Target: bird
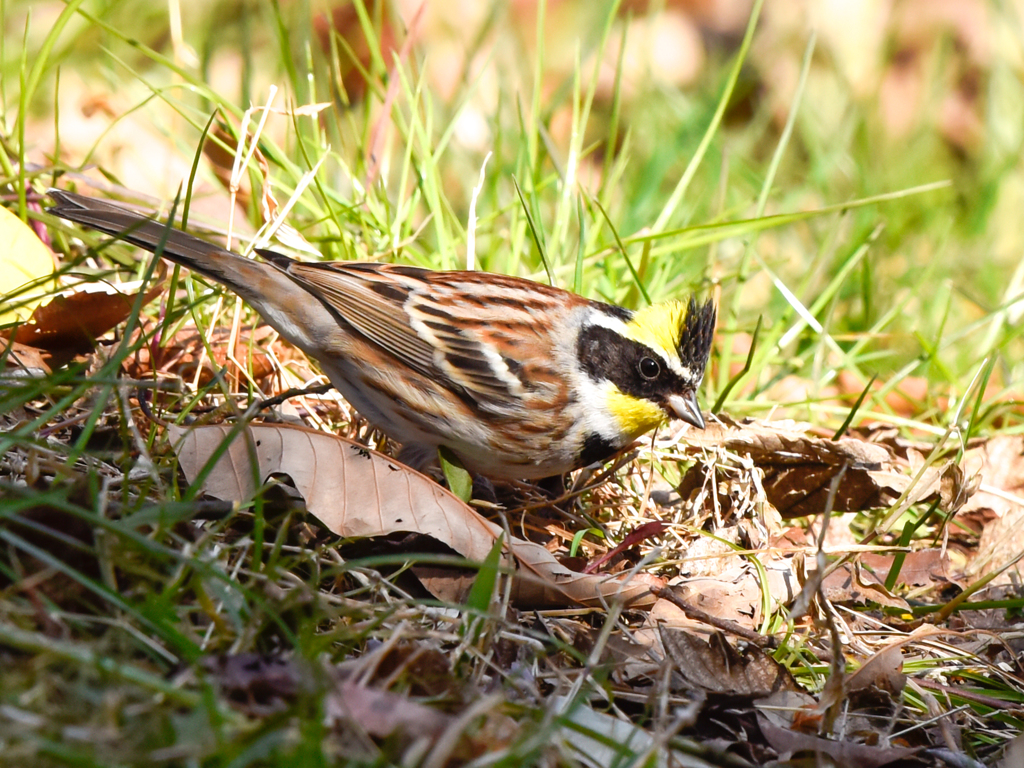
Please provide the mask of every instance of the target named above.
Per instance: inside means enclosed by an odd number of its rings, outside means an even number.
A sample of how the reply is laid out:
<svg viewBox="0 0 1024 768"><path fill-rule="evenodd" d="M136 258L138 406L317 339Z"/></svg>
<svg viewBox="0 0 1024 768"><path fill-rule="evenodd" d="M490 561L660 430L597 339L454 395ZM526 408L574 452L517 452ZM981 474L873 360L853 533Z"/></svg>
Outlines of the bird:
<svg viewBox="0 0 1024 768"><path fill-rule="evenodd" d="M697 396L711 351L717 311L713 300L673 300L632 311L519 277L479 271L437 271L400 264L356 261L302 262L271 250L257 249L262 261L243 256L113 202L52 188L49 213L131 243L225 286L251 305L280 335L318 362L324 374L363 418L401 446L397 460L419 471L435 464L439 447L448 448L471 473L492 480L538 480L604 462L673 417L700 429L706 427Z"/></svg>

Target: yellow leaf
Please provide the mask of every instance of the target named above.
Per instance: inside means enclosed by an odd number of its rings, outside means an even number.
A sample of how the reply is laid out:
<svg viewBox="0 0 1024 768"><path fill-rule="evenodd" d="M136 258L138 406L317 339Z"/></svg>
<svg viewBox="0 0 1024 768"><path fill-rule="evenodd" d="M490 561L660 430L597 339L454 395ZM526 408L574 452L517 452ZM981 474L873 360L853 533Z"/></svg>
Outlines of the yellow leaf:
<svg viewBox="0 0 1024 768"><path fill-rule="evenodd" d="M52 253L33 230L7 209L0 207L0 325L28 319L34 309L48 294L48 288L41 283L27 291L21 292L22 287L52 274L55 268Z"/></svg>

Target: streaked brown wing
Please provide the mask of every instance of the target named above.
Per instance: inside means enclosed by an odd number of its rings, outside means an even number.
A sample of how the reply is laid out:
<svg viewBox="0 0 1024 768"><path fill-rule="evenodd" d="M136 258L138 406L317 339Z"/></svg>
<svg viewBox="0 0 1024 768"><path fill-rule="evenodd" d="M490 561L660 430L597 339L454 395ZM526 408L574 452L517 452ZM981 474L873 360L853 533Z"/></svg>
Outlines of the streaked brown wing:
<svg viewBox="0 0 1024 768"><path fill-rule="evenodd" d="M363 269L350 271L339 265L323 265L292 263L287 272L302 283L315 295L320 297L360 333L421 374L431 376L437 374L433 351L410 327L404 306L410 292L409 287L377 279L375 272ZM374 290L378 285L384 290Z"/></svg>
<svg viewBox="0 0 1024 768"><path fill-rule="evenodd" d="M445 373L463 387L472 392L477 400L500 405L514 404L522 394L524 384L512 369L522 370L522 364L503 355L486 331L493 318L466 311L467 307L457 296L444 292L432 294L414 293L405 307L415 331L434 349L438 350Z"/></svg>
<svg viewBox="0 0 1024 768"><path fill-rule="evenodd" d="M288 272L324 301L357 331L414 371L439 383L452 382L480 404L503 406L511 404L523 386L496 351L487 347L472 329L482 319L478 316L459 316L467 303L457 290L443 283L429 284L415 268L393 268L388 265L344 264L319 265L295 263L289 266ZM423 271L423 276L440 274Z"/></svg>

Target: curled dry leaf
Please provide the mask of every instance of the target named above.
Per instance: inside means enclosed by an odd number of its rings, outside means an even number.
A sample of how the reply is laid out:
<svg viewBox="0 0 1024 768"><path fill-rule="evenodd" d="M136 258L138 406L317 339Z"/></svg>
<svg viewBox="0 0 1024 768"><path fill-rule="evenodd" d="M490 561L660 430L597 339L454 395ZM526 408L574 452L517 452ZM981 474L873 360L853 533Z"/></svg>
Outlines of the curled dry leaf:
<svg viewBox="0 0 1024 768"><path fill-rule="evenodd" d="M837 730L847 733L854 733L854 720L869 721L877 714L879 708L894 707L906 684L907 677L903 672L903 648L908 645L945 634L943 630L924 624L900 639L889 643L870 656L854 673L847 674L842 671L846 655L834 655L832 670L815 706L802 709L795 721L796 726L812 725L819 729L829 709L842 710L844 725ZM862 730L877 739L878 727L868 727Z"/></svg>
<svg viewBox="0 0 1024 768"><path fill-rule="evenodd" d="M911 503L939 497L945 510L952 510L963 504L970 494L959 467L951 462L939 467L929 467L916 477L916 467L901 458L888 446L848 436L835 440L808 435L809 427L791 422L734 421L726 417L719 417L720 424L711 424L701 433L687 432L687 451L694 452L715 447L749 457L764 473L763 488L770 503L786 518L818 514L825 509L830 483L844 463L849 467L837 490L832 512L857 511L888 506L907 490L911 490Z"/></svg>
<svg viewBox="0 0 1024 768"><path fill-rule="evenodd" d="M433 741L440 737L453 721L453 717L431 707L411 700L397 693L363 686L353 681L347 680L340 683L338 687L327 695L324 705L326 720L336 727L348 724L356 724L371 736L383 738L399 733L408 738L422 738Z"/></svg>
<svg viewBox="0 0 1024 768"><path fill-rule="evenodd" d="M762 713L757 712L758 725L767 742L782 756L788 756L798 752L808 752L819 756L827 756L837 765L864 768L880 768L891 763L906 759L918 753L921 749L893 746L873 746L855 742L831 740L774 725Z"/></svg>
<svg viewBox="0 0 1024 768"><path fill-rule="evenodd" d="M255 717L261 717L285 710L292 702L303 687L310 689L314 687L310 671L303 668L298 661L278 655L250 653L205 657L203 664L206 669L217 682L230 703L245 713Z"/></svg>
<svg viewBox="0 0 1024 768"><path fill-rule="evenodd" d="M982 577L999 570L1024 550L1024 438L1016 434L995 437L968 451L963 462L968 472L976 472L979 480L979 492L961 509L961 513L984 521L977 554L968 567L968 573L975 577ZM996 583L1008 583L1012 576L1008 572L1000 575ZM1018 562L1015 576L1019 576L1022 568Z"/></svg>
<svg viewBox="0 0 1024 768"><path fill-rule="evenodd" d="M898 596L892 594L876 576L863 568L859 562L848 562L842 564L826 576L822 582L821 588L826 599L832 603L837 603L863 605L872 603L909 612L910 608L907 602Z"/></svg>
<svg viewBox="0 0 1024 768"><path fill-rule="evenodd" d="M334 533L347 538L381 536L399 532L413 532L431 536L472 561L483 562L503 530L425 476L374 450L331 434L295 426L256 424L244 429L224 451L205 480L203 490L214 497L240 502L251 499L258 489L254 473L261 484L274 475L288 475L306 502L306 508ZM561 606L568 604L598 605L614 598L635 605L654 601L644 580L576 573L563 566L542 546L512 537L508 546L518 566L512 587L512 600L520 607ZM231 433L231 426L219 425L188 428L168 428L182 469L191 483ZM257 460L257 472L253 472L252 459Z"/></svg>
<svg viewBox="0 0 1024 768"><path fill-rule="evenodd" d="M799 591L797 576L793 573L791 559L766 563L764 570L768 580L763 583L758 570L745 563L738 564L719 573L714 577L700 577L680 579L673 587L682 599L696 608L713 616L731 620L749 629L753 629L760 625L763 619L764 592L768 592L772 607L788 605Z"/></svg>
<svg viewBox="0 0 1024 768"><path fill-rule="evenodd" d="M58 367L71 360L76 355L91 351L97 339L128 318L138 295L137 293L124 293L116 287L105 283L87 283L54 297L47 304L36 307L29 321L17 327L13 334L13 341L40 350L50 367ZM143 298L143 305L153 300L162 290L162 285L158 283L149 288Z"/></svg>
<svg viewBox="0 0 1024 768"><path fill-rule="evenodd" d="M652 580L662 583L660 579L642 573L631 576L592 574L575 572L560 564L551 553L539 544L514 538L511 541L513 553L521 567L513 584L511 599L514 604L521 607L534 607L564 605L567 597L571 602L591 606L601 605L612 599L619 600L636 608L650 606L655 601L650 592L650 584Z"/></svg>
<svg viewBox="0 0 1024 768"><path fill-rule="evenodd" d="M26 345L0 337L0 357L4 360L5 368L9 370L19 370L33 376L43 376L49 374L52 370L44 352L34 347Z"/></svg>
<svg viewBox="0 0 1024 768"><path fill-rule="evenodd" d="M857 670L846 678L845 687L847 693L871 688L875 688L897 695L901 693L906 683L906 676L903 672L902 642L895 642L885 647L873 655Z"/></svg>
<svg viewBox="0 0 1024 768"><path fill-rule="evenodd" d="M713 694L743 698L760 698L782 690L797 691L798 687L790 672L761 649L747 642L741 652L728 642L722 633L714 632L707 641L685 631L662 626L660 634L665 651L675 670L684 680L687 685Z"/></svg>

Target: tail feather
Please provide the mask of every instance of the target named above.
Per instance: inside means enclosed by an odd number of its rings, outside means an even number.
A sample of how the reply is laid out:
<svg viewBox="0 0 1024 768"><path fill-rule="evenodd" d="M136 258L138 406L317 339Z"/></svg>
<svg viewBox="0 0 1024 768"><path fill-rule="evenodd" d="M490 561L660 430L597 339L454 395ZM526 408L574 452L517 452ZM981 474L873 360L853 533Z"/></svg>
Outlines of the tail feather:
<svg viewBox="0 0 1024 768"><path fill-rule="evenodd" d="M233 288L238 288L232 269L223 267L236 264L242 257L204 240L153 218L148 218L116 204L52 188L47 194L58 204L48 209L50 213L116 237L186 267Z"/></svg>
<svg viewBox="0 0 1024 768"><path fill-rule="evenodd" d="M268 261L259 261L243 257L185 232L110 202L53 189L47 193L58 204L48 209L50 213L114 236L152 252L223 284L242 297L288 340L314 357L321 358L323 354L319 339L327 337L337 328L337 321L323 303L288 275L291 259L283 255L267 253Z"/></svg>

